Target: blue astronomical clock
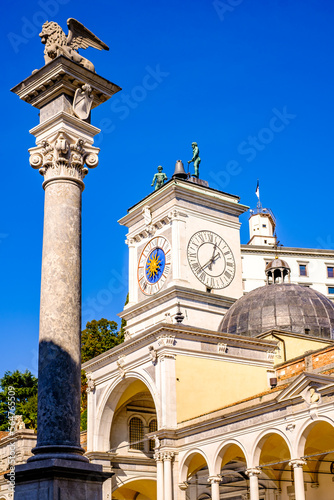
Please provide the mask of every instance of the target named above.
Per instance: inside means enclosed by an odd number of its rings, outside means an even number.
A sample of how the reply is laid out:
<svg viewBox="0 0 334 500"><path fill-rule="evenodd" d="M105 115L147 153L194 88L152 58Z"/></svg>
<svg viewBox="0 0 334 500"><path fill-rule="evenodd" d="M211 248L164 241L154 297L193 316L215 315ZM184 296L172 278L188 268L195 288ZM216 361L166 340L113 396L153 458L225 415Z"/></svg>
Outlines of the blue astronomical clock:
<svg viewBox="0 0 334 500"><path fill-rule="evenodd" d="M164 237L160 236L156 236L147 243L141 253L138 265L138 283L141 290L144 294L149 295L157 293L163 286L166 280L171 267L171 246L168 240Z"/></svg>

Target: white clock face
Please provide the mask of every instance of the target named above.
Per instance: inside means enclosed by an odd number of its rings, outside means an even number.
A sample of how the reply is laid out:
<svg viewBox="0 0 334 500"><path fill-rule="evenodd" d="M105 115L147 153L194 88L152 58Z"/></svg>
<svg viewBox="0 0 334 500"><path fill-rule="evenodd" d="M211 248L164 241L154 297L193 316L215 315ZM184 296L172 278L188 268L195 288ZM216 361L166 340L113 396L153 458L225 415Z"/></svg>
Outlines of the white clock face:
<svg viewBox="0 0 334 500"><path fill-rule="evenodd" d="M202 230L194 234L189 241L187 251L188 261L191 268L197 279L203 283L207 288L214 289L221 289L227 287L232 281L235 275L235 262L233 254L230 248L224 240L214 232Z"/></svg>
<svg viewBox="0 0 334 500"><path fill-rule="evenodd" d="M171 267L171 246L169 242L165 237L157 236L150 240L144 248L139 259L137 275L138 283L141 290L144 294L149 295L157 293L162 287L166 280Z"/></svg>

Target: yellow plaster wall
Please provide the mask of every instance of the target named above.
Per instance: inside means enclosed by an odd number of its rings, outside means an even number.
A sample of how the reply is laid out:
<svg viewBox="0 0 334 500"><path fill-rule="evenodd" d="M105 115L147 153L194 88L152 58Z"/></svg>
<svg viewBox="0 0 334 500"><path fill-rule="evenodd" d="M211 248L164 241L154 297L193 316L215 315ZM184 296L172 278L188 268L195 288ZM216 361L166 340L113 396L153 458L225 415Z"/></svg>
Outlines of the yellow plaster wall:
<svg viewBox="0 0 334 500"><path fill-rule="evenodd" d="M176 379L177 421L181 422L221 408L265 391L269 389L268 385L266 368L231 362L178 355L176 358Z"/></svg>
<svg viewBox="0 0 334 500"><path fill-rule="evenodd" d="M308 351L312 351L327 347L327 346L331 344L325 341L320 341L309 339L305 339L282 334L278 334L274 336L269 334L265 339L278 341L277 340L281 339L284 341L285 345L286 355L286 359L284 359L284 352L281 352L281 358L275 356L275 365L292 359L302 355ZM282 349L280 342L279 344L280 349Z"/></svg>

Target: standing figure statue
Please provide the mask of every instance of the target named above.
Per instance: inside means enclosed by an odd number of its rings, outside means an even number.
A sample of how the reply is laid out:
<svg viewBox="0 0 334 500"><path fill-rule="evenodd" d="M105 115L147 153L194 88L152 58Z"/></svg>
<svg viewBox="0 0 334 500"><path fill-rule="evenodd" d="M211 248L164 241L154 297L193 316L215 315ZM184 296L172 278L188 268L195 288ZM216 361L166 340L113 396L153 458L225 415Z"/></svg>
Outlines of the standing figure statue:
<svg viewBox="0 0 334 500"><path fill-rule="evenodd" d="M156 190L157 190L162 187L164 183L167 179L167 175L164 173L162 173L163 168L162 166L158 166L158 173L155 174L153 178L153 180L151 186L155 186L154 185L156 182L155 189Z"/></svg>
<svg viewBox="0 0 334 500"><path fill-rule="evenodd" d="M198 146L196 142L193 142L192 145L193 152L193 156L192 159L187 163L189 164L193 162L194 164L194 172L195 170L194 177L200 178L199 177L199 165L201 161L200 157L199 156L199 150Z"/></svg>

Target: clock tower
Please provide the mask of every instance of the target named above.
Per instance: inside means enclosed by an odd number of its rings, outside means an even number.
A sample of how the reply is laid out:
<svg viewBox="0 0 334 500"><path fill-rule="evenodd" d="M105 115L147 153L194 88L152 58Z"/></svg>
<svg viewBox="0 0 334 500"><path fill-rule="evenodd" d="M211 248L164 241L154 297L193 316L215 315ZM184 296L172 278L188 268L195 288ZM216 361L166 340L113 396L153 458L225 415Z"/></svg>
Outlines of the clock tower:
<svg viewBox="0 0 334 500"><path fill-rule="evenodd" d="M129 229L126 241L129 249L129 301L120 316L127 321L127 336L132 337L160 322L174 322L177 314L181 310L184 324L213 330L217 329L227 309L243 294L240 245L240 230L239 216L249 208L240 204L239 197L210 188L207 182L196 178L184 179L174 175L171 180L129 209L127 215L118 221Z"/></svg>

